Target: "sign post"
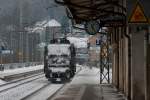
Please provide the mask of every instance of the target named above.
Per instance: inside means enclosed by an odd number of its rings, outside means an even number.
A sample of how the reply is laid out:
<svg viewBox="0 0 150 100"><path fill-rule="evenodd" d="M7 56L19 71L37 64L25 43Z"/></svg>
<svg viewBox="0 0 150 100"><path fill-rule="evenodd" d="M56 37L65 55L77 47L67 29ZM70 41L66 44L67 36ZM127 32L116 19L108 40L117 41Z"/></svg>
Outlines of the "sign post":
<svg viewBox="0 0 150 100"><path fill-rule="evenodd" d="M133 10L130 16L129 17L128 23L131 24L145 24L149 23L149 20L144 11L144 9L140 3L141 2L137 1L136 5Z"/></svg>
<svg viewBox="0 0 150 100"><path fill-rule="evenodd" d="M146 91L145 94L137 93L136 94L137 90L137 89L141 89L140 87L141 85L147 83L145 84L149 84L148 81L150 82L150 80L146 79L146 78L148 74L149 69L146 69L150 67L148 66L147 65L148 62L146 61L145 60L146 59L148 50L147 47L147 37L148 39L147 33L149 22L149 20L145 13L144 8L139 1L140 0L137 0L137 2L130 15L128 21L129 26L131 30L129 31L130 35L132 32L132 37L130 37L131 39L129 41L131 45L131 41L133 41L132 44L133 44L132 46L133 50L129 50L130 53L131 51L132 52L133 57L133 62L135 61L138 59L135 59L138 54L136 54L137 52L140 53L141 51L135 49L142 47L140 50L144 50L141 52L143 52L142 56L139 57L144 57L140 59L142 59L145 58L144 60L144 61L139 62L146 65L142 67L144 68L140 68L140 70L143 70L145 71L143 72L136 72L139 71L139 70L132 70L132 68L131 68L129 69L129 73L130 72L132 77L134 80L134 81L130 79L128 80L132 81L130 85L129 83L129 91L132 91L129 93L129 97L131 97L135 99L136 100L138 97L138 100L143 100L141 99L146 98ZM140 64L137 62L134 64L133 65L134 67L133 68L136 69L139 67L134 65L136 65ZM138 81L145 77L144 82L140 82ZM150 87L149 85L144 85L143 87L145 88ZM128 59L130 60L129 63L131 67L131 57ZM135 74L141 74L139 75L144 74L138 78L139 77ZM141 45L139 44L137 43L141 43ZM132 51L136 51L134 52L133 53ZM146 99L149 100L150 100L150 99ZM146 57L145 55L146 53ZM135 84L136 82L136 86ZM138 33L140 34L137 34Z"/></svg>

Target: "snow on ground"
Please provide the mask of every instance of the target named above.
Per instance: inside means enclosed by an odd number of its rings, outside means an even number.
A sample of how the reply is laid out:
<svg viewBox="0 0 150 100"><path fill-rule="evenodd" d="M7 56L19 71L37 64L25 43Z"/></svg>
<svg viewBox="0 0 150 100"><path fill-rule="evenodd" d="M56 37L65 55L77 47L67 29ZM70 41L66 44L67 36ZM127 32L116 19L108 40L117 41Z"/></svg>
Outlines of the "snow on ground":
<svg viewBox="0 0 150 100"><path fill-rule="evenodd" d="M45 88L41 91L36 93L32 96L29 98L27 99L30 100L47 100L47 98L49 98L51 96L64 85L62 84L51 84Z"/></svg>
<svg viewBox="0 0 150 100"><path fill-rule="evenodd" d="M32 66L20 68L8 70L1 71L0 74L0 78L2 78L7 75L11 75L16 74L23 73L27 72L32 71L43 69L43 65L39 65L35 66Z"/></svg>
<svg viewBox="0 0 150 100"><path fill-rule="evenodd" d="M71 83L72 84L98 84L100 83L99 79L100 81L99 73L99 69L95 68L90 69L90 68L85 66L73 79Z"/></svg>
<svg viewBox="0 0 150 100"><path fill-rule="evenodd" d="M50 83L46 80L48 79L43 78L41 79L40 79L33 81L32 82L21 85L15 88L13 88L8 91L0 93L0 100L20 100L24 97L28 95L41 88L42 87L43 87L48 84Z"/></svg>
<svg viewBox="0 0 150 100"><path fill-rule="evenodd" d="M66 84L65 87L64 87L51 99L54 100L68 100L66 99L71 100L82 100L85 94L86 97L86 95L90 95L91 97L87 99L83 99L86 100L99 100L97 99L92 99L93 96L97 96L94 98L98 98L97 93L99 96L100 90L98 84L100 83L99 78L99 69L94 67L92 68L88 67L90 66L83 65L82 68L82 70L77 73L70 83ZM96 88L98 90L95 90L95 86ZM80 66L82 65L77 65Z"/></svg>
<svg viewBox="0 0 150 100"><path fill-rule="evenodd" d="M0 78L3 78L4 76L16 74L23 73L31 71L43 69L43 65L36 65L38 66L33 66L20 68L8 70L0 71ZM77 63L77 72L81 70L83 66L82 65L78 65ZM0 85L7 83L6 82L0 79Z"/></svg>
<svg viewBox="0 0 150 100"><path fill-rule="evenodd" d="M34 100L46 100L47 96L48 98L49 96L54 94L57 90L63 86L63 84L50 84L49 83L45 77L44 78L37 80L33 82L22 85L16 88L12 89L11 90L0 94L0 100L19 100L23 97L25 97L25 96L30 94L40 88L47 84L49 84L47 87L42 89L42 91L38 92L35 94L33 94L35 95L27 100L31 100L29 99ZM29 72L29 69L32 70L43 68L43 67L41 64L40 66L36 66L32 68L21 68L9 71L8 69L8 71L4 71L6 74L6 72L10 72L13 71L17 73L22 72L24 72L21 70L26 70L26 71L28 70ZM77 65L77 73L84 67L86 66Z"/></svg>
<svg viewBox="0 0 150 100"><path fill-rule="evenodd" d="M93 67L91 68L87 66L78 65L76 66L80 66L82 69L73 79L71 83L72 84L100 84L100 69L99 68ZM110 83L112 80L112 71L110 68ZM105 80L102 82L106 83L108 81ZM105 75L107 71L105 69L104 71Z"/></svg>
<svg viewBox="0 0 150 100"><path fill-rule="evenodd" d="M0 72L0 78L2 78L7 75L11 75L16 74L23 73L31 71L39 70L44 68L44 65L39 65L35 66L32 66L20 68L7 70L1 71ZM77 63L77 68L79 71L80 67L84 67L82 65L78 65ZM0 83L3 83L5 81L0 80Z"/></svg>
<svg viewBox="0 0 150 100"><path fill-rule="evenodd" d="M0 85L3 84L7 83L6 82L2 80L0 80Z"/></svg>
<svg viewBox="0 0 150 100"><path fill-rule="evenodd" d="M100 83L100 73L99 68L92 67L92 68L89 67L85 65L81 65L77 64L77 73L71 82L71 84L76 84L74 85L79 84L79 85L82 84L87 84L96 85ZM21 86L20 86L15 89L13 89L10 91L3 93L5 94L0 94L0 99L3 100L18 100L27 95L31 93L46 84L50 82L46 81L48 80L44 78ZM44 88L42 92L40 92L39 96L38 94L38 99L36 97L31 98L31 100L37 99L35 100L42 100L56 92L56 90L60 88L63 85L61 84L53 84L55 85L51 85L46 88ZM8 70L3 72L0 72L0 74L5 73L7 74L12 72L16 74L17 73L28 71L40 69L44 68L43 67L43 65L38 65L40 66L29 67L25 68L21 68L12 70ZM36 93L35 96L37 95Z"/></svg>

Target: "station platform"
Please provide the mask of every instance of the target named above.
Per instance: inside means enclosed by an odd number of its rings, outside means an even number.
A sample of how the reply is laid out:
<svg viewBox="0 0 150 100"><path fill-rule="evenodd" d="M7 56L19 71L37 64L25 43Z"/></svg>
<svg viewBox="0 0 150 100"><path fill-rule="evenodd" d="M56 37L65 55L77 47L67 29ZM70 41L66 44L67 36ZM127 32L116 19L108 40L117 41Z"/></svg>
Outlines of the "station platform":
<svg viewBox="0 0 150 100"><path fill-rule="evenodd" d="M124 96L124 95L117 91L117 89L110 84L99 84L99 69L95 68L90 69L90 68L86 67L88 68L83 68L82 71L81 71L75 76L71 82L67 84L53 96L50 100L127 100Z"/></svg>
<svg viewBox="0 0 150 100"><path fill-rule="evenodd" d="M9 81L14 80L25 77L36 74L42 73L43 71L43 65L38 65L36 66L32 66L20 68L12 69L1 71L0 72L0 85L4 83L6 83L1 81Z"/></svg>

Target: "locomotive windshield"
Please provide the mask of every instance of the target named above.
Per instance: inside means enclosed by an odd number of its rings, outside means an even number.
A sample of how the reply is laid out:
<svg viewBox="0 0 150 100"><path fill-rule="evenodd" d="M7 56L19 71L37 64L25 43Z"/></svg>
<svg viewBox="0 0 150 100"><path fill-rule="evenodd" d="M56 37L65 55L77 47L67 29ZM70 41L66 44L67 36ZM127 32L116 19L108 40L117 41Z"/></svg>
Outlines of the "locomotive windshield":
<svg viewBox="0 0 150 100"><path fill-rule="evenodd" d="M48 55L70 55L70 45L68 44L52 44L48 46Z"/></svg>

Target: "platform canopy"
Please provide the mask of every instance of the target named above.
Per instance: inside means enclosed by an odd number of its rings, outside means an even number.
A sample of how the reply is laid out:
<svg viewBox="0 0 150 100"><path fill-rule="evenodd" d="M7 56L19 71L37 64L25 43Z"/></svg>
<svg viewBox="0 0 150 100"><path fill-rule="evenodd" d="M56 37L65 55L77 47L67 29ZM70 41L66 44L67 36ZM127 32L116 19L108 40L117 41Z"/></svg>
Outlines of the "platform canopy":
<svg viewBox="0 0 150 100"><path fill-rule="evenodd" d="M67 6L67 13L68 17L74 20L77 24L80 23L91 20L101 20L101 21L106 23L105 25L109 24L114 25L119 22L119 23L123 23L121 22L125 21L126 14L126 10L124 6L122 5L126 5L124 3L125 0L55 0L56 3L61 4Z"/></svg>

